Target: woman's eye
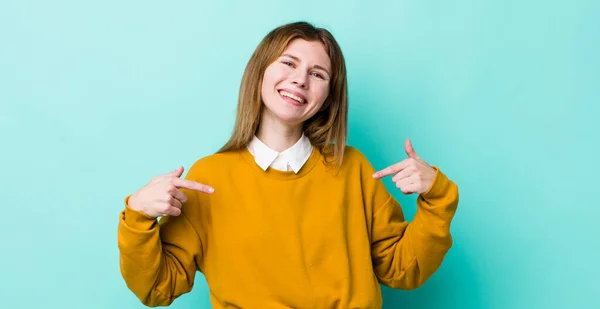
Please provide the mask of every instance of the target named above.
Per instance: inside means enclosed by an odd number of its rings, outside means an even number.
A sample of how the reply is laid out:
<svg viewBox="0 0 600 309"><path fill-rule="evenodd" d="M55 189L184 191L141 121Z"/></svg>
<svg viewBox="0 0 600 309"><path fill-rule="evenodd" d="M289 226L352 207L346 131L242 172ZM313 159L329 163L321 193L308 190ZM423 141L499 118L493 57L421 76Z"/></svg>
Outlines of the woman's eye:
<svg viewBox="0 0 600 309"><path fill-rule="evenodd" d="M287 66L291 66L290 67L294 65L290 62L288 61L283 61L282 63Z"/></svg>
<svg viewBox="0 0 600 309"><path fill-rule="evenodd" d="M314 76L318 78L323 79L323 76L319 73L315 73L317 72L313 73L313 77Z"/></svg>

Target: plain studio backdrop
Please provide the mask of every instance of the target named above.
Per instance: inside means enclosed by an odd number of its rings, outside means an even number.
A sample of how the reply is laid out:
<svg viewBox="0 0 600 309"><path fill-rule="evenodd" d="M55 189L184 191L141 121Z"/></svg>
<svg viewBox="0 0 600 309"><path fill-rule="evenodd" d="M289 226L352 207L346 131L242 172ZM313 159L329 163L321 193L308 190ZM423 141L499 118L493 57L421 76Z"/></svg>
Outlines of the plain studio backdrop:
<svg viewBox="0 0 600 309"><path fill-rule="evenodd" d="M349 143L362 150L377 170L406 158L402 142L410 137L418 154L430 164L439 166L460 187L461 201L451 228L455 243L438 272L420 289L409 291L383 289L385 308L600 308L600 183L599 179L600 85L600 1L316 1L57 1L3 1L0 5L0 206L4 218L0 227L0 303L2 308L144 308L121 279L116 235L119 214L125 198L156 176L183 166L189 168L194 161L219 149L231 134L242 73L253 50L268 31L286 22L305 20L329 29L339 42L347 60L349 88ZM173 308L210 308L209 293L203 276L199 274L192 292L175 301ZM404 196L387 177L385 183L402 204L408 220L414 216L416 195Z"/></svg>

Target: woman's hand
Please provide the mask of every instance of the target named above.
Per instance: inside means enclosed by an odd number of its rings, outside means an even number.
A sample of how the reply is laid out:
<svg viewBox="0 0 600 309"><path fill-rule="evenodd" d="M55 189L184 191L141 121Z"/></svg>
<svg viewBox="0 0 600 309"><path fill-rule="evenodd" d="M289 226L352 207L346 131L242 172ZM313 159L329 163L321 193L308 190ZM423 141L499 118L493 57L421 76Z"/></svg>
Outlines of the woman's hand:
<svg viewBox="0 0 600 309"><path fill-rule="evenodd" d="M410 194L414 193L421 194L428 191L432 184L436 174L436 170L418 156L412 146L410 139L405 140L405 150L409 158L388 167L374 174L373 177L377 179L394 174L392 180L401 191L405 194Z"/></svg>
<svg viewBox="0 0 600 309"><path fill-rule="evenodd" d="M186 202L188 198L186 194L177 188L184 188L210 194L215 190L209 186L198 183L197 182L180 178L183 172L183 167L179 167L178 169L170 173L158 176L154 178L146 185L138 191L131 195L127 203L129 208L144 213L149 216L155 218L161 216L177 216L181 214L181 210L182 204Z"/></svg>

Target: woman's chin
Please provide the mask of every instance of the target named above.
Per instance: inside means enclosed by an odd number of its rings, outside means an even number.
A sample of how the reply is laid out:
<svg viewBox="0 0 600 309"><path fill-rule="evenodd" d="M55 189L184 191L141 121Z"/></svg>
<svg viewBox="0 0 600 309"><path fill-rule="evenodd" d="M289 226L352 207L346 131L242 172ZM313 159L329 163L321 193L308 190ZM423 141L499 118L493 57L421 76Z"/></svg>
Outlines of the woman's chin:
<svg viewBox="0 0 600 309"><path fill-rule="evenodd" d="M266 108L267 113L264 116L271 118L276 121L283 123L287 125L298 125L302 123L305 119L305 113L299 109L288 106L277 106L277 108Z"/></svg>
<svg viewBox="0 0 600 309"><path fill-rule="evenodd" d="M287 113L281 112L283 113L279 113L275 114L276 119L281 122L290 125L297 125L302 123L303 121L303 117L302 119L301 115L291 113Z"/></svg>

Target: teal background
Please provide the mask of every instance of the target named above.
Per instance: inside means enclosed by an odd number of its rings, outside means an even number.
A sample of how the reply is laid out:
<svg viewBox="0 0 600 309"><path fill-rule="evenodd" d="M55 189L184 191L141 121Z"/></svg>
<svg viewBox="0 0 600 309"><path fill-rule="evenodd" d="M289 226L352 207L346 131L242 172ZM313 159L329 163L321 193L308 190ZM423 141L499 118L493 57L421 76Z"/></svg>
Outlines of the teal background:
<svg viewBox="0 0 600 309"><path fill-rule="evenodd" d="M0 226L0 297L3 308L144 308L126 287L120 275L116 231L123 198L145 184L152 177L185 166L217 150L231 134L240 78L252 51L270 29L290 21L307 20L331 30L343 48L347 62L350 94L349 142L363 151L378 170L406 158L402 142L410 137L418 154L432 165L437 165L460 186L461 200L452 228L455 243L439 271L422 288L412 291L384 290L384 308L600 308L600 246L598 168L600 120L600 2L596 1L293 1L58 1L4 1L0 3L0 205L4 220ZM208 289L200 274L193 291L177 300L172 308L209 308ZM415 214L415 196L402 195L387 178L386 183L400 201L409 219Z"/></svg>

